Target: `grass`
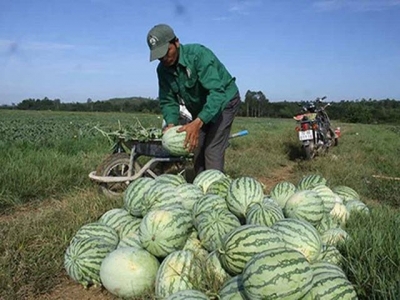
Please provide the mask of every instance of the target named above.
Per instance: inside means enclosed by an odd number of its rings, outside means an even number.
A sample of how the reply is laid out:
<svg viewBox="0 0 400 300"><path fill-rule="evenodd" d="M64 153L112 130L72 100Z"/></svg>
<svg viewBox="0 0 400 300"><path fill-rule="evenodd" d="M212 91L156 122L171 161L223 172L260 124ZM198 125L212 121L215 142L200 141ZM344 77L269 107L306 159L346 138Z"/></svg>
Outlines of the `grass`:
<svg viewBox="0 0 400 300"><path fill-rule="evenodd" d="M80 226L95 220L105 211L122 205L122 199L110 200L99 193L94 183L87 178L89 172L95 169L110 151L109 143L99 132L92 130L94 126L112 129L118 128L118 120L124 125L139 117L144 126L156 126L161 123L157 116L108 113L69 113L0 111L1 156L0 189L0 234L3 238L0 244L0 299L36 299L43 294L54 292L54 288L69 281L63 269L63 254L70 239ZM266 195L275 183L285 180L295 183L304 175L315 173L323 175L330 186L347 185L355 189L370 208L372 214L350 218L347 229L352 239L341 250L346 259L345 271L356 289L360 299L400 299L400 240L396 231L399 227L400 180L376 178L372 175L381 175L394 178L399 177L400 161L400 150L399 127L393 126L334 123L342 128L342 135L339 146L332 149L327 155L310 162L303 161L292 120L236 118L233 128L234 132L245 129L249 131L248 136L231 140L226 155L226 172L232 176L250 175L264 183ZM81 298L85 298L87 292L82 290ZM108 295L101 295L108 299L113 299Z"/></svg>

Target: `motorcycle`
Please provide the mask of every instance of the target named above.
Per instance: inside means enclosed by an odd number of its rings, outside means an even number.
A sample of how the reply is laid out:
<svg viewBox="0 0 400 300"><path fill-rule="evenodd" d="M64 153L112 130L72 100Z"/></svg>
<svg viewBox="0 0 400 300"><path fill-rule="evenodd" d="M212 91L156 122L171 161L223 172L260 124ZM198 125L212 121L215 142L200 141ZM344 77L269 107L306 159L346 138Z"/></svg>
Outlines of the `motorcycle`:
<svg viewBox="0 0 400 300"><path fill-rule="evenodd" d="M340 135L340 127L333 129L330 119L325 109L331 105L331 103L322 104L324 99L325 101L326 96L321 98L317 98L313 101L304 101L299 104L301 107L301 112L297 114L293 117L297 122L295 129L298 134L299 141L301 142L304 153L307 160L311 160L316 156L327 152L331 146L337 146Z"/></svg>

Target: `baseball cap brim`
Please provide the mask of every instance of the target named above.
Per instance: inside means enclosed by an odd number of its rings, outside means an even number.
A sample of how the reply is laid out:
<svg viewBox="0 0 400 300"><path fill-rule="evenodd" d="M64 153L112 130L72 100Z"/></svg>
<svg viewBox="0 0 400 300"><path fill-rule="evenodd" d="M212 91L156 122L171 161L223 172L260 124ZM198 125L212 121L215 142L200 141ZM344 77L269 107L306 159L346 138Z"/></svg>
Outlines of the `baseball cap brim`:
<svg viewBox="0 0 400 300"><path fill-rule="evenodd" d="M169 43L164 44L156 48L151 50L150 53L150 62L161 58L167 54L169 46Z"/></svg>

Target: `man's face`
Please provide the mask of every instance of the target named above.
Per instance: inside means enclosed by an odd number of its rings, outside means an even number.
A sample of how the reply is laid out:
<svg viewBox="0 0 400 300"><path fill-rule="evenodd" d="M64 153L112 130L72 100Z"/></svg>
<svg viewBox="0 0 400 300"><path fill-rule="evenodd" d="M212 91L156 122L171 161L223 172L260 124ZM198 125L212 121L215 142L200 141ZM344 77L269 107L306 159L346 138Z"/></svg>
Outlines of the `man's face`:
<svg viewBox="0 0 400 300"><path fill-rule="evenodd" d="M179 50L178 52L179 45L179 41L177 41L169 43L169 46L167 54L163 57L159 59L164 66L169 67L173 65L174 65L178 58Z"/></svg>

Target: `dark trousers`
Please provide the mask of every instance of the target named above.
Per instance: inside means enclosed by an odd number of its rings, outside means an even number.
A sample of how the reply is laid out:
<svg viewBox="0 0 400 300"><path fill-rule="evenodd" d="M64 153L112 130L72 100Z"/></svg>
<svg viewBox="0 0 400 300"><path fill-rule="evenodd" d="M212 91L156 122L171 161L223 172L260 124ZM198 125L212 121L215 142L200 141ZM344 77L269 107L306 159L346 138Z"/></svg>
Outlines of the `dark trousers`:
<svg viewBox="0 0 400 300"><path fill-rule="evenodd" d="M228 104L216 121L203 125L200 131L199 140L199 144L194 153L194 170L196 175L205 170L212 169L216 169L224 172L224 167L225 151L228 146L228 142L231 129L234 118L240 106L240 96L238 93Z"/></svg>

